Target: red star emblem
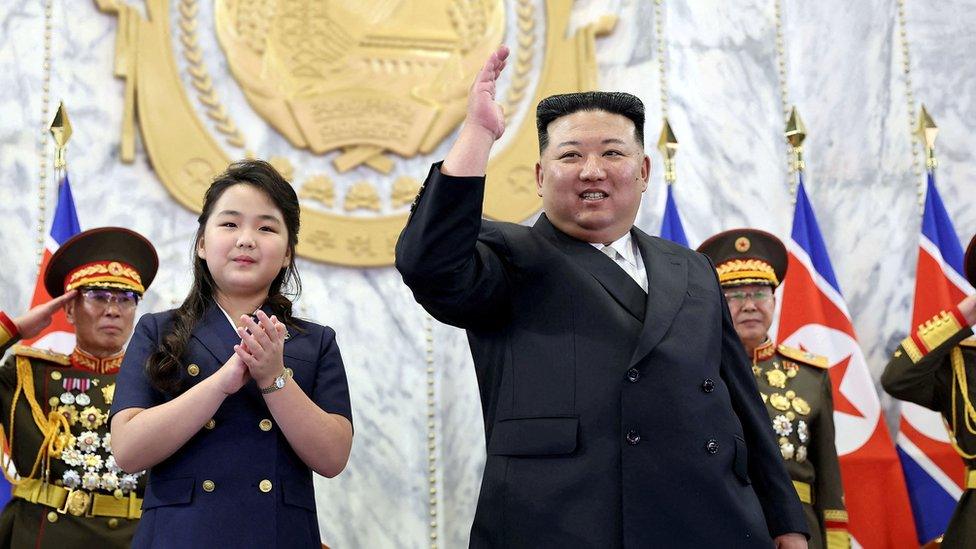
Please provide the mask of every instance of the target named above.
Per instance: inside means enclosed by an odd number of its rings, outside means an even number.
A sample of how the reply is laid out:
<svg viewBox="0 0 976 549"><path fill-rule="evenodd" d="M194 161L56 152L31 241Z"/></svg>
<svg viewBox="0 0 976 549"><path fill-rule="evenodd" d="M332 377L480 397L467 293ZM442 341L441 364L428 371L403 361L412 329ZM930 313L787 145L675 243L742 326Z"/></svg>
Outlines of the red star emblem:
<svg viewBox="0 0 976 549"><path fill-rule="evenodd" d="M839 412L861 418L865 417L857 407L851 402L846 397L840 390L840 386L846 374L851 359L851 355L848 356L832 366L829 372L834 400L834 406L835 412Z"/></svg>
<svg viewBox="0 0 976 549"><path fill-rule="evenodd" d="M860 418L865 418L864 414L841 392L840 387L850 363L852 355L849 354L839 362L832 365L829 371L829 376L831 383L834 402L834 411ZM801 350L807 351L804 346L800 345Z"/></svg>

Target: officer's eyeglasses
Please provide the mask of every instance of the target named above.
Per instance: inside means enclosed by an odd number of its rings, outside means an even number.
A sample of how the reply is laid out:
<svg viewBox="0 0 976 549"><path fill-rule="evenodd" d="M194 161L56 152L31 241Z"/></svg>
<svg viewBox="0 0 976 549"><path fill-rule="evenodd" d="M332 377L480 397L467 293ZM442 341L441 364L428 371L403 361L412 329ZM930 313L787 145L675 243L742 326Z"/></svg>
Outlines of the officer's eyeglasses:
<svg viewBox="0 0 976 549"><path fill-rule="evenodd" d="M750 292L736 291L723 292L727 302L734 304L743 304L747 301L751 301L754 303L761 303L766 302L772 299L773 293L771 289L761 289Z"/></svg>
<svg viewBox="0 0 976 549"><path fill-rule="evenodd" d="M104 309L113 303L123 310L129 310L135 308L139 300L139 295L132 291L121 291L88 289L82 291L81 295L85 302L100 309Z"/></svg>

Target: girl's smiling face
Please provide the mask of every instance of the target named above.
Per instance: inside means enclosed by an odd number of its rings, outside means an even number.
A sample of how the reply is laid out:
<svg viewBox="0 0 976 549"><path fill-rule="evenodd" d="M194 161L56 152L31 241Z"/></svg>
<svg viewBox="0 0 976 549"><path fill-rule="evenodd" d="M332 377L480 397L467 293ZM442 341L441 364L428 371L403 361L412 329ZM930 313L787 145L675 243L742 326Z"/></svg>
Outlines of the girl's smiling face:
<svg viewBox="0 0 976 549"><path fill-rule="evenodd" d="M288 232L281 212L267 194L252 185L241 183L228 187L219 197L205 226L203 236L197 241L197 255L205 261L220 294L235 296L250 296L267 293L272 282L291 261L288 245Z"/></svg>

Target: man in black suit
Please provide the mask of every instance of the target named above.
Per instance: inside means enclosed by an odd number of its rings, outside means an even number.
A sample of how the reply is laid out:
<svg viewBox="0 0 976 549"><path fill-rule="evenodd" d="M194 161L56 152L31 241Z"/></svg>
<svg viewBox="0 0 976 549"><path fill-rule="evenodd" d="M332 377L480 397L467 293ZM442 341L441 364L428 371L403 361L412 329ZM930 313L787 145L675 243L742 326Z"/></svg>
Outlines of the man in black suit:
<svg viewBox="0 0 976 549"><path fill-rule="evenodd" d="M465 123L443 164L433 166L396 248L396 266L418 301L437 319L467 330L482 398L488 456L470 542L471 547L772 547L806 548L807 527L800 504L776 446L764 407L710 262L698 253L643 233L632 225L649 178L650 161L643 151L643 104L630 94L593 92L553 96L542 101L536 110L541 149L535 175L544 213L532 227L481 220L485 174L490 148L504 131L504 113L494 100L495 84L508 52L504 47L494 53L471 86Z"/></svg>

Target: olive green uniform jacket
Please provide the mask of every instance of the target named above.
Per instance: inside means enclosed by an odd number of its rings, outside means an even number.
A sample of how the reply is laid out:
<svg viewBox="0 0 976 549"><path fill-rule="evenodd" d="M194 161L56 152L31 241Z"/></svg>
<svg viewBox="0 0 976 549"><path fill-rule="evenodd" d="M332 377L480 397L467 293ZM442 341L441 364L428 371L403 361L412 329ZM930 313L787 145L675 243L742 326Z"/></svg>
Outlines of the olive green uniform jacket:
<svg viewBox="0 0 976 549"><path fill-rule="evenodd" d="M13 488L13 495L0 516L0 548L129 548L141 511L141 498L145 482L143 474L130 475L118 469L110 451L111 443L107 418L114 391L115 373L122 357L102 361L79 350L69 356L15 344L19 338L11 321L0 311L0 357L10 349L10 355L0 368L0 420L16 471L25 479ZM42 453L45 436L39 421L54 442L55 451Z"/></svg>
<svg viewBox="0 0 976 549"><path fill-rule="evenodd" d="M848 518L844 502L840 468L835 444L832 390L827 368L827 358L768 341L753 351L753 370L787 469L801 500L811 533L809 549L829 548L834 549L850 547L850 536L847 528Z"/></svg>
<svg viewBox="0 0 976 549"><path fill-rule="evenodd" d="M976 547L976 506L972 488L976 487L976 479L972 473L976 465L976 411L969 402L976 399L976 390L969 385L970 380L976 380L976 339L971 338L973 331L955 306L917 327L915 331L902 341L884 370L881 381L886 392L899 399L917 404L940 413L946 421L951 431L951 438L966 467L965 491L959 501L944 535L942 545L947 548L964 547Z"/></svg>

